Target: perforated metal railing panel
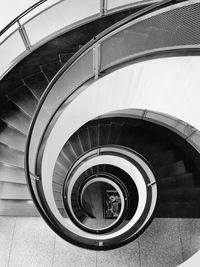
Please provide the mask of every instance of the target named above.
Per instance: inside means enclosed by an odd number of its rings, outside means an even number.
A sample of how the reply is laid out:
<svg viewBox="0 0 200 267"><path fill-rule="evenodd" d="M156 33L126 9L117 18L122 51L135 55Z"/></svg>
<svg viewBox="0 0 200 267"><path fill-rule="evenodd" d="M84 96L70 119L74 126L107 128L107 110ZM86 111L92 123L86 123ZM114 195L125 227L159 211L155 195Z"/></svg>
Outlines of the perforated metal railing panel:
<svg viewBox="0 0 200 267"><path fill-rule="evenodd" d="M143 53L147 53L160 50L167 50L168 47L170 50L187 47L197 47L200 43L200 27L199 23L200 15L200 2L186 2L177 5L168 7L164 10L157 11L152 14L145 15L144 17L138 19L134 22L131 22L129 27L125 26L115 34L111 34L109 38L101 42L101 70L104 70L109 67L114 65L119 62L128 58L139 56Z"/></svg>

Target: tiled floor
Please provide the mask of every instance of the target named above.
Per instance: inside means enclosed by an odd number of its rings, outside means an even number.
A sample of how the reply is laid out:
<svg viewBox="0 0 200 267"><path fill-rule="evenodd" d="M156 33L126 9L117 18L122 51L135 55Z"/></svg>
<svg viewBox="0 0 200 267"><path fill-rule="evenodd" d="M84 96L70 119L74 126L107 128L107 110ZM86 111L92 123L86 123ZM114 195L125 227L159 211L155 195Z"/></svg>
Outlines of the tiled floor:
<svg viewBox="0 0 200 267"><path fill-rule="evenodd" d="M121 248L110 251L105 251L98 252L81 249L71 245L64 241L53 233L41 218L26 218L0 217L0 267L69 267L97 267L111 267L124 266L137 267L141 266L164 267L170 267L177 266L200 249L200 221L193 219L155 219L151 225L139 239Z"/></svg>

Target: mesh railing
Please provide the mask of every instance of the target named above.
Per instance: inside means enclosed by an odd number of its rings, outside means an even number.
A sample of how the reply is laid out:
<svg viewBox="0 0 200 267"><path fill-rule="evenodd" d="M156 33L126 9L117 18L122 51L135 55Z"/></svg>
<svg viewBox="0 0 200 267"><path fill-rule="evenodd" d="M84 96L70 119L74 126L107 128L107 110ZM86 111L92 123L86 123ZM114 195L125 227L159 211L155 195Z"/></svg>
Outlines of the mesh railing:
<svg viewBox="0 0 200 267"><path fill-rule="evenodd" d="M8 24L5 28L0 31L0 56L1 60L0 73L0 77L2 77L14 66L27 55L38 47L49 40L66 31L78 26L87 21L90 21L94 19L116 11L125 9L131 6L141 5L150 3L152 2L147 0L143 1L127 0L123 1L103 0L89 0L85 1L79 0L41 0L26 10Z"/></svg>

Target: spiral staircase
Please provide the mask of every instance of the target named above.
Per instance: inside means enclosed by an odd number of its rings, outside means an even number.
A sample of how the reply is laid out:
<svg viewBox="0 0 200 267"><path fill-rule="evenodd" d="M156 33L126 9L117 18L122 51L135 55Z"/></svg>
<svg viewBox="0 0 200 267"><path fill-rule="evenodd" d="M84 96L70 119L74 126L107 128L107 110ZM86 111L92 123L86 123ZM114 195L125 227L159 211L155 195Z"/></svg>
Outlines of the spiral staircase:
<svg viewBox="0 0 200 267"><path fill-rule="evenodd" d="M96 20L71 30L51 40L31 53L10 70L2 79L0 85L0 185L0 216L42 216L55 232L69 242L85 248L100 250L106 250L118 247L138 238L150 224L154 217L165 218L200 218L199 152L198 147L193 144L190 137L198 132L193 127L191 133L184 137L177 133L176 128L164 127L162 123L156 123L142 116L140 117L106 113L85 121L62 144L53 167L52 177L45 180L43 161L50 137L66 108L79 93L78 89L87 84L88 81L96 80L133 61L138 62L162 53L173 55L186 40L188 47L199 42L198 38L188 34L188 30L193 24L197 25L199 3L184 4L179 8L179 4L166 1L161 4L134 7ZM113 192L120 200L116 217L105 218L106 206L113 203L105 201L105 193ZM189 14L193 10L193 21L180 22L184 14ZM52 197L48 196L45 184L48 179L49 186L52 190ZM181 47L180 54L195 52L194 46L189 52L185 47ZM170 30L177 24L177 29L170 36ZM102 55L98 55L100 41ZM92 62L91 71L86 68ZM66 72L70 74L64 82ZM56 85L61 83L60 92ZM130 57L136 52L135 58ZM72 113L71 121L75 120ZM143 116L147 110L143 110ZM98 61L102 56L100 64ZM77 64L77 68L72 69Z"/></svg>
<svg viewBox="0 0 200 267"><path fill-rule="evenodd" d="M39 216L39 215L32 202L30 194L26 182L24 168L25 146L29 127L36 107L43 93L51 80L62 67L81 47L96 35L119 20L138 10L138 8L133 8L135 9L122 12L96 21L96 23L90 23L56 38L43 46L24 59L20 64L11 70L1 81L1 142L1 188L1 192L0 197L1 201L0 210L0 215L33 216Z"/></svg>
<svg viewBox="0 0 200 267"><path fill-rule="evenodd" d="M151 165L155 173L156 178L159 190L159 202L155 217L174 218L199 218L199 193L200 188L198 182L198 171L194 164L188 156L187 151L182 151L181 147L186 146L185 144L178 148L170 139L166 138L169 134L168 131L164 132L163 136L159 134L161 130L158 126L152 125L150 123L139 120L128 120L116 118L111 120L105 120L93 121L83 126L68 140L60 153L57 164L54 171L53 186L54 195L57 206L61 213L65 213L64 202L62 207L62 190L66 174L75 161L85 153L92 149L105 146L114 145L125 147L135 151L144 157ZM80 184L91 175L95 175L103 173L113 173L113 175L119 176L120 171L104 164L97 168L94 167L86 174L77 181L77 187L80 187ZM79 190L76 187L74 194ZM174 140L178 137L173 136Z"/></svg>

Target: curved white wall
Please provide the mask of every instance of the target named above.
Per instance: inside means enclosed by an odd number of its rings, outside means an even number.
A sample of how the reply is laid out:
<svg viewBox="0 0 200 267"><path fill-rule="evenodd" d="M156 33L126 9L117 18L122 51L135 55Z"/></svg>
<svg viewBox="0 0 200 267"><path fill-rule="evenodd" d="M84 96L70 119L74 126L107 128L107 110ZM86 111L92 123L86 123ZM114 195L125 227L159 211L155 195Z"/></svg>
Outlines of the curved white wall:
<svg viewBox="0 0 200 267"><path fill-rule="evenodd" d="M199 118L200 108L199 102L200 96L200 77L199 73L200 67L200 57L175 57L173 58L156 59L131 65L116 71L98 80L78 95L66 108L56 123L48 139L44 152L42 163L43 188L47 199L56 210L51 185L48 178L53 176L53 169L58 155L62 147L68 138L82 125L88 121L103 114L116 110L133 108L136 109L146 109L167 114L182 120L190 124L200 131L200 116Z"/></svg>

